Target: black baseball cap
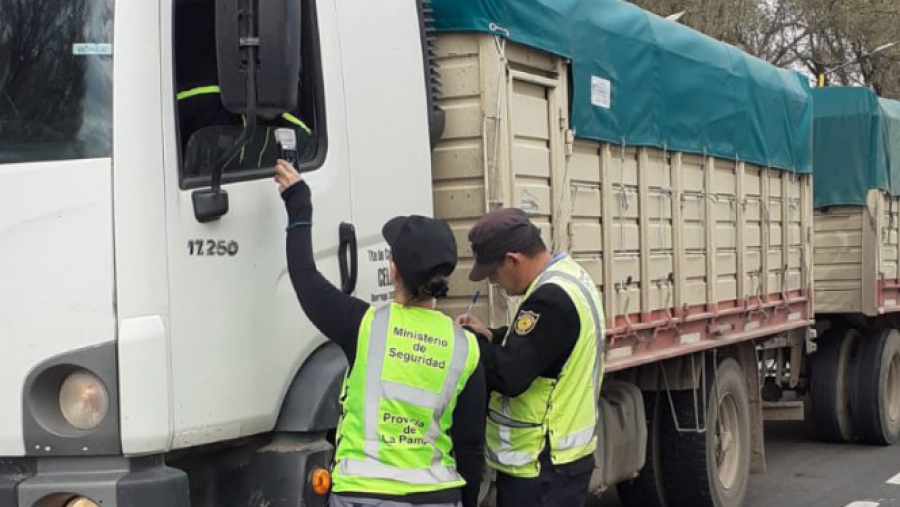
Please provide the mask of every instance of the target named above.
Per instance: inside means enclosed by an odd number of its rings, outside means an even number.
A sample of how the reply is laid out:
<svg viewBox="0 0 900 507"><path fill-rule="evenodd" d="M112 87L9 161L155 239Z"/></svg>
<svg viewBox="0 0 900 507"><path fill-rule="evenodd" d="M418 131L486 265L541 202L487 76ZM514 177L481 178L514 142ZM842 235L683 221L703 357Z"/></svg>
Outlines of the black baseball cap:
<svg viewBox="0 0 900 507"><path fill-rule="evenodd" d="M457 245L453 234L447 222L417 215L395 217L386 223L382 230L383 236L391 248L392 258L402 278L409 289L415 289L436 276L449 276L455 269L457 262Z"/></svg>
<svg viewBox="0 0 900 507"><path fill-rule="evenodd" d="M470 281L480 281L488 277L495 268L502 263L508 253L520 252L534 243L536 237L540 238L540 230L532 224L525 212L517 208L503 208L484 215L471 229L468 236L475 259L475 264L469 276Z"/></svg>

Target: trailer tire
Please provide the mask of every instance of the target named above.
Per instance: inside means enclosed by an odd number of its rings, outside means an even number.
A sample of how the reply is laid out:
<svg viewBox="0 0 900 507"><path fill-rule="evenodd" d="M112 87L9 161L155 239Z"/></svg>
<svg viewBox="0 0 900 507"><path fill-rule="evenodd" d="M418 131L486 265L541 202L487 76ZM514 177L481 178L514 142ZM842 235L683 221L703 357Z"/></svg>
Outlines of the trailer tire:
<svg viewBox="0 0 900 507"><path fill-rule="evenodd" d="M748 491L751 454L750 400L747 384L743 371L734 359L728 358L718 364L708 399L708 419L706 423L707 431L700 433L693 432L679 433L673 424L662 424L661 442L667 501L671 507L741 507ZM694 398L693 391L672 392L676 415L682 426L694 426Z"/></svg>
<svg viewBox="0 0 900 507"><path fill-rule="evenodd" d="M900 333L895 329L886 329L877 332L860 344L852 385L851 403L854 408L853 420L860 442L879 445L887 445L895 443L900 437Z"/></svg>
<svg viewBox="0 0 900 507"><path fill-rule="evenodd" d="M819 347L818 351L810 356L810 413L812 417L811 425L817 438L826 442L837 443L850 442L854 437L854 419L852 414L851 381L855 360L860 340L860 333L854 329L835 328L827 332L818 343Z"/></svg>
<svg viewBox="0 0 900 507"><path fill-rule="evenodd" d="M624 482L617 485L618 496L622 504L627 507L668 507L665 495L662 470L662 459L660 449L660 423L664 421L671 423L667 408L667 401L663 392L644 392L644 399L645 413L647 425L647 439L645 464L637 477L630 481Z"/></svg>

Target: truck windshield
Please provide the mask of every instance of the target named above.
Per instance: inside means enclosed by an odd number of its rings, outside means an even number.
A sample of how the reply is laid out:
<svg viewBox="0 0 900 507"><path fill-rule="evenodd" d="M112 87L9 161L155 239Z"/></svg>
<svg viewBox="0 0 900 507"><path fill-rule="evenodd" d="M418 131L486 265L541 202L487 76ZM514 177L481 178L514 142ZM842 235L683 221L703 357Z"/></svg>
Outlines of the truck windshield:
<svg viewBox="0 0 900 507"><path fill-rule="evenodd" d="M59 160L109 157L112 149L112 58L113 0L0 0L0 164Z"/></svg>

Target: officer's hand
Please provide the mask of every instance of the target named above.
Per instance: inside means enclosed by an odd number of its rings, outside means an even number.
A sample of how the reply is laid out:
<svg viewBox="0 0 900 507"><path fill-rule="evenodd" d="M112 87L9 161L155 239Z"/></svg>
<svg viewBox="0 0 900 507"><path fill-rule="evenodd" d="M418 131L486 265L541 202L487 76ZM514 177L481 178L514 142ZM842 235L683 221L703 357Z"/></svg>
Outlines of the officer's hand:
<svg viewBox="0 0 900 507"><path fill-rule="evenodd" d="M493 337L493 333L484 326L477 317L470 314L464 314L457 317L456 321L459 325L472 331L482 336L489 341L491 341Z"/></svg>
<svg viewBox="0 0 900 507"><path fill-rule="evenodd" d="M275 181L278 185L279 191L283 193L288 188L302 180L302 176L289 162L279 159L275 165L276 170Z"/></svg>

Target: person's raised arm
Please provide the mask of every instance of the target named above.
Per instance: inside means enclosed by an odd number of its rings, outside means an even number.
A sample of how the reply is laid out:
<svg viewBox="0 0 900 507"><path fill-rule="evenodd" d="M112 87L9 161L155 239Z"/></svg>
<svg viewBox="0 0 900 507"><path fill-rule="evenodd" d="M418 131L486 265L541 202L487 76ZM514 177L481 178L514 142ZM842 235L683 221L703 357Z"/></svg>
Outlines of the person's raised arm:
<svg viewBox="0 0 900 507"><path fill-rule="evenodd" d="M326 279L317 269L314 257L311 234L313 218L310 188L292 165L280 159L276 167L276 179L288 214L286 249L288 270L293 286L303 310L312 323L327 337L342 348L352 365L355 356L359 327L369 305L361 300L345 294Z"/></svg>

